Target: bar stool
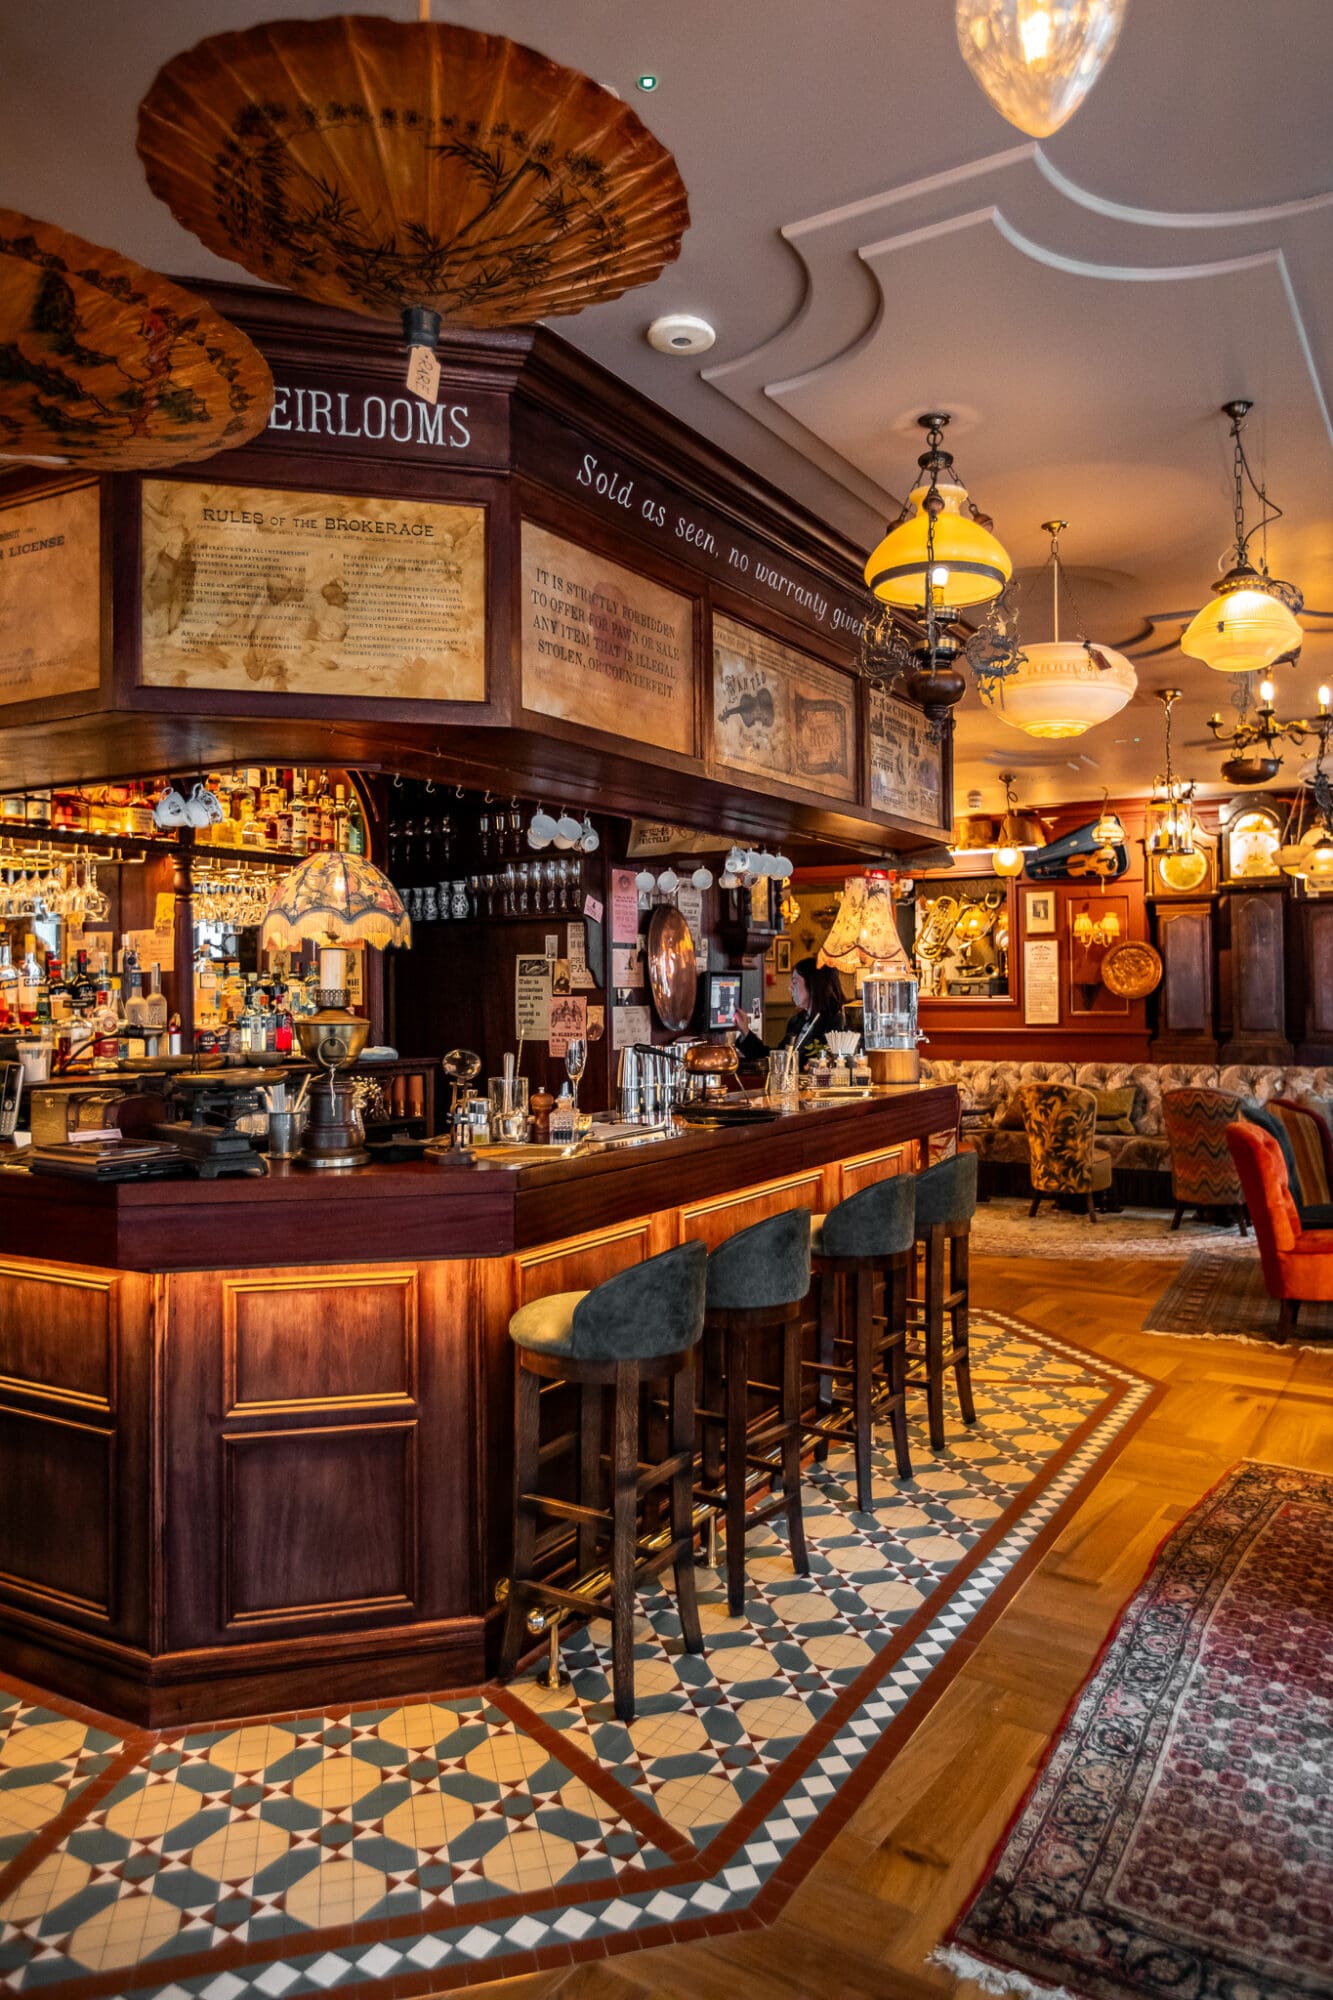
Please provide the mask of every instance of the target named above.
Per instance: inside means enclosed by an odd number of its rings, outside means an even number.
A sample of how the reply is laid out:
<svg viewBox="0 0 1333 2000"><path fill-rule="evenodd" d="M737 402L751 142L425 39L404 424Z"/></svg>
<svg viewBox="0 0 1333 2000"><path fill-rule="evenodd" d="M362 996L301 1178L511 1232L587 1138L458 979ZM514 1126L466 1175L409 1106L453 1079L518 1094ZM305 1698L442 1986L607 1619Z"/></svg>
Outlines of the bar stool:
<svg viewBox="0 0 1333 2000"><path fill-rule="evenodd" d="M626 1723L634 1718L633 1624L635 1588L672 1564L685 1649L701 1654L703 1643L695 1595L692 1491L694 1455L694 1351L703 1329L707 1258L706 1246L691 1241L629 1268L591 1290L552 1294L523 1306L510 1320L509 1333L517 1351L513 1570L496 1591L507 1608L499 1671L502 1681L513 1674L527 1631L543 1629L543 1619L528 1620L540 1606L586 1614L609 1611L611 1617L615 1716ZM542 1383L581 1387L578 1501L536 1490L540 1472L570 1440L541 1442ZM645 1382L669 1378L669 1454L655 1464L640 1461L640 1393ZM639 1501L663 1484L670 1487L670 1528L642 1538L639 1532ZM612 1390L609 1511L590 1503L601 1496L602 1392ZM537 1562L560 1550L566 1561L550 1575L535 1575ZM561 1526L538 1534L541 1517L575 1525L575 1537ZM597 1542L609 1536L609 1553L594 1567ZM558 1616L551 1628L553 1665L556 1658ZM575 1575L568 1575L571 1538Z"/></svg>
<svg viewBox="0 0 1333 2000"><path fill-rule="evenodd" d="M907 1377L908 1388L926 1388L930 1445L935 1452L944 1448L944 1375L952 1366L963 1423L972 1427L976 1420L970 1373L969 1328L969 1266L970 1230L977 1203L978 1160L972 1152L941 1159L915 1176L915 1237L924 1250L924 1297L909 1299L908 1359L914 1370Z"/></svg>
<svg viewBox="0 0 1333 2000"><path fill-rule="evenodd" d="M732 1616L743 1611L745 1588L745 1539L747 1530L785 1510L794 1572L809 1573L801 1506L800 1475L802 1428L802 1306L811 1285L811 1214L803 1208L780 1213L738 1232L712 1252L708 1259L703 1364L707 1403L698 1410L702 1428L702 1480L695 1495L725 1520L728 1602ZM765 1334L777 1334L781 1350L781 1382L773 1384L751 1379L752 1340ZM747 1515L748 1490L768 1481L772 1496ZM756 1417L750 1418L750 1401L757 1392L771 1399ZM725 1394L725 1408L715 1407Z"/></svg>
<svg viewBox="0 0 1333 2000"><path fill-rule="evenodd" d="M829 1440L851 1441L854 1447L858 1509L868 1511L871 1505L872 1418L887 1416L891 1422L898 1475L912 1477L906 1425L906 1353L909 1269L914 1247L915 1190L913 1177L901 1176L877 1182L813 1219L811 1249L819 1293L817 1359L803 1365L820 1376L815 1418L806 1422L806 1433L815 1437L815 1457L826 1459ZM875 1285L883 1283L884 1313L875 1314ZM835 1358L839 1347L851 1349L848 1359ZM838 1414L838 1404L849 1413L850 1421Z"/></svg>

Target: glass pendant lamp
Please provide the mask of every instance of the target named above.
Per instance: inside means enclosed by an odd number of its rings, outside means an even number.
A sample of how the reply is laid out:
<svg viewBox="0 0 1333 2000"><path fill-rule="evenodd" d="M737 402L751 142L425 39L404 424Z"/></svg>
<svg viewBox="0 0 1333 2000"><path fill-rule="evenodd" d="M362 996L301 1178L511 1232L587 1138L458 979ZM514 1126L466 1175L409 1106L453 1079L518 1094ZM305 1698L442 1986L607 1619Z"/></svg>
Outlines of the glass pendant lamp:
<svg viewBox="0 0 1333 2000"><path fill-rule="evenodd" d="M1303 608L1303 596L1295 585L1270 577L1265 559L1256 567L1249 554L1249 544L1256 532L1266 538L1266 528L1283 515L1252 475L1240 435L1252 403L1241 398L1227 403L1223 411L1231 420L1233 445L1234 531L1231 566L1211 588L1214 601L1201 607L1180 639L1181 650L1217 671L1232 673L1263 672L1283 656L1300 651L1303 636L1295 614ZM1258 498L1262 509L1260 520L1248 531L1245 526L1244 501L1246 482Z"/></svg>
<svg viewBox="0 0 1333 2000"><path fill-rule="evenodd" d="M1050 538L1048 565L1051 571L1053 636L1050 641L1022 644L1014 651L1011 671L981 689L995 714L1011 726L1039 739L1073 738L1116 715L1131 699L1138 685L1135 670L1128 658L1112 648L1090 644L1083 635L1077 609L1065 581L1079 636L1074 640L1060 638L1062 568L1058 540L1068 522L1053 519L1041 525Z"/></svg>
<svg viewBox="0 0 1333 2000"><path fill-rule="evenodd" d="M1127 10L1127 0L956 0L955 22L960 51L977 82L1000 114L1018 129L1036 138L1046 138L1060 129L1077 110L1093 86L1114 49Z"/></svg>
<svg viewBox="0 0 1333 2000"><path fill-rule="evenodd" d="M1000 824L999 835L992 857L993 872L1002 877L1014 878L1022 874L1028 853L1046 845L1045 830L1036 814L1018 812L1014 773L1001 773L1001 781L1005 787L1006 810Z"/></svg>
<svg viewBox="0 0 1333 2000"><path fill-rule="evenodd" d="M912 488L903 509L867 562L864 579L876 598L891 606L921 614L932 611L939 616L989 602L998 596L1013 571L1010 558L956 476L952 454L942 449L943 430L950 420L947 412L923 414L917 421L926 430L928 449L917 460L923 476Z"/></svg>

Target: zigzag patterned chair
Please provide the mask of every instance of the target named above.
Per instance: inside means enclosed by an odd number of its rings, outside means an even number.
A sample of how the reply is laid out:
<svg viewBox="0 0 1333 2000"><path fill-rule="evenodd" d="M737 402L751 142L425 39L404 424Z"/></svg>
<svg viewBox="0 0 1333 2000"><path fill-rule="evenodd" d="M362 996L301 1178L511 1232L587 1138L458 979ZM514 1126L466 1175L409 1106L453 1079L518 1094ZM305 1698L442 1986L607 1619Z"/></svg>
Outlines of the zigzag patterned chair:
<svg viewBox="0 0 1333 2000"><path fill-rule="evenodd" d="M1169 1143L1175 1208L1171 1229L1177 1230L1187 1207L1204 1213L1224 1209L1226 1222L1234 1221L1242 1237L1248 1233L1241 1181L1226 1138L1228 1127L1242 1117L1243 1100L1236 1092L1192 1087L1165 1091L1161 1098L1164 1129Z"/></svg>
<svg viewBox="0 0 1333 2000"><path fill-rule="evenodd" d="M1035 1216L1044 1197L1073 1193L1085 1196L1088 1217L1096 1223L1095 1194L1110 1189L1113 1168L1108 1155L1095 1149L1097 1104L1095 1094L1070 1084L1041 1082L1025 1084L1017 1094L1029 1149L1030 1172L1033 1195L1029 1215Z"/></svg>

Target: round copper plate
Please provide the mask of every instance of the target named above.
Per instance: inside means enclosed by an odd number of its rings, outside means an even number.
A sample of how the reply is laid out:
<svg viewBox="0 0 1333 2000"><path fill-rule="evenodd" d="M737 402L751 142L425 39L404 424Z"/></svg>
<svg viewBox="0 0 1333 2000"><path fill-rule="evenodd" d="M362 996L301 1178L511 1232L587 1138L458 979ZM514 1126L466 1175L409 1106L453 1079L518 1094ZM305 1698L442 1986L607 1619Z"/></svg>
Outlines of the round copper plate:
<svg viewBox="0 0 1333 2000"><path fill-rule="evenodd" d="M665 1027L679 1034L689 1027L694 1012L697 993L697 968L694 942L687 921L674 906L661 905L653 913L648 931L647 965L651 995L658 1017Z"/></svg>
<svg viewBox="0 0 1333 2000"><path fill-rule="evenodd" d="M1142 999L1155 990L1163 977L1163 961L1153 945L1137 940L1125 940L1106 950L1101 962L1101 982L1115 996L1132 1000Z"/></svg>

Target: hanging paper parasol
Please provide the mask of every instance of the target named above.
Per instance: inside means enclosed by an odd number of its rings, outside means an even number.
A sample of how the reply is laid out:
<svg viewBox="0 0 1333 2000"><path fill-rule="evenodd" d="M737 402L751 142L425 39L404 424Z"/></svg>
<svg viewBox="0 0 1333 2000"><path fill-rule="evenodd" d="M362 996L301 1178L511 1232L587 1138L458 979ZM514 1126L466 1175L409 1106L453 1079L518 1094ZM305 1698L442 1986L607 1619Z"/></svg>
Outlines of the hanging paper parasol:
<svg viewBox="0 0 1333 2000"><path fill-rule="evenodd" d="M272 404L272 379L267 365L249 340L193 294L112 251L10 209L0 209L0 457L102 470L161 468L246 442L265 426Z"/></svg>
<svg viewBox="0 0 1333 2000"><path fill-rule="evenodd" d="M435 341L441 319L472 328L515 325L582 309L654 279L679 252L689 206L674 160L627 105L588 78L510 40L442 23L353 16L274 23L210 37L165 64L140 107L138 146L151 188L208 247L264 279L326 304L379 318L404 319L409 340Z"/></svg>

